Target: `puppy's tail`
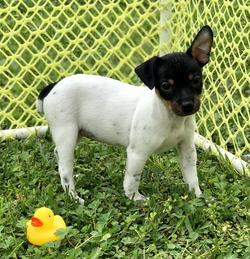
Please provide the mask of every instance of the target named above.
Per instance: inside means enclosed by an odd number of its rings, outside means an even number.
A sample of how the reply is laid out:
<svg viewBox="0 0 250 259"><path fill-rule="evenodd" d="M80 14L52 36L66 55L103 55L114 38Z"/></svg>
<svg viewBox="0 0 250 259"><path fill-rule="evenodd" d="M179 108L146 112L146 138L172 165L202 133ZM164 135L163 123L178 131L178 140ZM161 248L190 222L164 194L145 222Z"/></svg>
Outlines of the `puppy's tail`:
<svg viewBox="0 0 250 259"><path fill-rule="evenodd" d="M44 99L50 92L53 88L58 82L56 82L51 84L50 84L43 89L40 93L36 101L36 109L37 109L39 113L44 113L43 105L43 101Z"/></svg>
<svg viewBox="0 0 250 259"><path fill-rule="evenodd" d="M36 101L36 109L37 109L39 113L44 113L43 108L43 100L42 100L38 98Z"/></svg>

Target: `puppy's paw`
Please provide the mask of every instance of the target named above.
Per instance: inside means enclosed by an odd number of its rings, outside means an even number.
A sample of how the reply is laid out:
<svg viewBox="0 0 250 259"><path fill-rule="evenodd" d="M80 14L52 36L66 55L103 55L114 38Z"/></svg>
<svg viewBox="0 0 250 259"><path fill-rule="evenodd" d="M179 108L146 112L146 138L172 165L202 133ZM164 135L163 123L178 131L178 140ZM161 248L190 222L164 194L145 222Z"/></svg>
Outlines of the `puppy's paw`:
<svg viewBox="0 0 250 259"><path fill-rule="evenodd" d="M199 187L200 186L190 187L189 185L189 189L190 193L193 193L193 191L195 195L198 199L202 194L202 193Z"/></svg>
<svg viewBox="0 0 250 259"><path fill-rule="evenodd" d="M74 198L79 202L79 204L83 206L85 201L83 200L85 199L83 199L78 196Z"/></svg>
<svg viewBox="0 0 250 259"><path fill-rule="evenodd" d="M78 195L74 194L75 195L71 195L71 200L75 200L77 202L81 205L84 205L85 200L79 197Z"/></svg>
<svg viewBox="0 0 250 259"><path fill-rule="evenodd" d="M202 193L199 187L195 189L195 194L198 199L202 194Z"/></svg>
<svg viewBox="0 0 250 259"><path fill-rule="evenodd" d="M84 199L80 198L73 190L69 193L69 196L71 201L75 201L79 203L80 205L84 205L84 201L85 203ZM68 191L67 189L66 191Z"/></svg>
<svg viewBox="0 0 250 259"><path fill-rule="evenodd" d="M147 200L145 196L144 196L138 192L136 193L135 193L129 197L131 200L136 201L143 201L143 202Z"/></svg>

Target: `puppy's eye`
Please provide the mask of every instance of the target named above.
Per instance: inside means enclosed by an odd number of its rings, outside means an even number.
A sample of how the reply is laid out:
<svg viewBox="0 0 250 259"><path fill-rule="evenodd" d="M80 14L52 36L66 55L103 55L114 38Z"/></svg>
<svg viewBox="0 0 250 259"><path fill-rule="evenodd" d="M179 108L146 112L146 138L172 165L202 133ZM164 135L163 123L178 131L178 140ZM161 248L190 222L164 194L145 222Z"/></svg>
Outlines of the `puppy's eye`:
<svg viewBox="0 0 250 259"><path fill-rule="evenodd" d="M161 89L165 92L170 92L172 88L170 83L166 82L163 82L161 85Z"/></svg>
<svg viewBox="0 0 250 259"><path fill-rule="evenodd" d="M200 85L201 81L201 77L199 76L195 76L193 79L193 83L195 86Z"/></svg>

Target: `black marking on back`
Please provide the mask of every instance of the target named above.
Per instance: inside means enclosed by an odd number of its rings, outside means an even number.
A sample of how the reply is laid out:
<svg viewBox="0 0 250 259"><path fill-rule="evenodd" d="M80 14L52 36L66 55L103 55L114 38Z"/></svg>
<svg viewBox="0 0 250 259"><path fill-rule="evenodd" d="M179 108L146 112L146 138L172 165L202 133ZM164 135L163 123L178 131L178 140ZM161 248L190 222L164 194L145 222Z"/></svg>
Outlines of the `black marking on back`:
<svg viewBox="0 0 250 259"><path fill-rule="evenodd" d="M54 82L56 83L52 83L45 87L40 93L38 97L38 99L43 100L50 92L58 82Z"/></svg>

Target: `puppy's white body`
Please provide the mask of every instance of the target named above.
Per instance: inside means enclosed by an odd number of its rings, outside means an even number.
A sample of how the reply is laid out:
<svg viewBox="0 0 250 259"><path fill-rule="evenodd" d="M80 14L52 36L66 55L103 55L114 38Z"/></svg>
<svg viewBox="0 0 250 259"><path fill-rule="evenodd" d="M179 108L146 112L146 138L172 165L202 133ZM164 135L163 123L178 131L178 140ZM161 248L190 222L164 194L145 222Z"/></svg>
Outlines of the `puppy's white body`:
<svg viewBox="0 0 250 259"><path fill-rule="evenodd" d="M120 145L127 147L127 163L124 182L124 188L127 196L136 200L145 199L138 191L140 177L147 158L154 153L165 151L172 147L177 147L179 152L182 171L185 180L188 184L191 191L193 189L198 197L201 193L198 183L196 168L196 152L194 144L194 140L195 120L193 115L183 117L175 115L165 102L157 95L155 90L150 90L146 87L132 86L119 81L99 76L87 75L74 75L64 79L57 83L48 95L43 101L38 98L37 107L40 112L44 111L47 120L55 143L58 156L59 169L62 185L65 190L68 186L70 194L77 198L83 204L83 200L76 195L72 176L73 170L73 156L76 145L83 136L109 144Z"/></svg>

